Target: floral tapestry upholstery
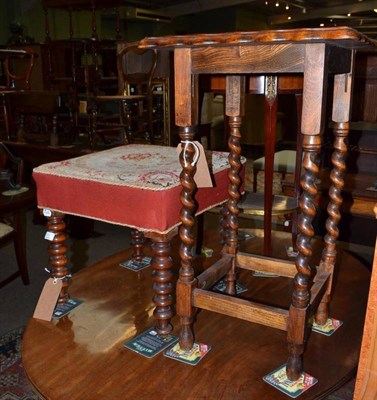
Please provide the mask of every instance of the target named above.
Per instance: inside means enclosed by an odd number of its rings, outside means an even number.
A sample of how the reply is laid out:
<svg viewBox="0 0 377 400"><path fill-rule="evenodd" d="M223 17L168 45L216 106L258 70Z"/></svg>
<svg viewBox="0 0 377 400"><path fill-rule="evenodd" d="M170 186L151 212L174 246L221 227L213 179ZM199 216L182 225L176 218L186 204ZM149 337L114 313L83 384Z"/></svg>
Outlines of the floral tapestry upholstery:
<svg viewBox="0 0 377 400"><path fill-rule="evenodd" d="M34 169L33 174L37 187L38 206L68 214L77 215L135 228L142 231L167 232L180 223L179 214L181 207L180 197L181 187L179 178L181 171L177 150L173 147L135 144L118 147L59 162L44 164ZM228 196L228 153L212 151L206 153L213 181L214 187L198 189L195 197L198 203L198 214L224 202Z"/></svg>

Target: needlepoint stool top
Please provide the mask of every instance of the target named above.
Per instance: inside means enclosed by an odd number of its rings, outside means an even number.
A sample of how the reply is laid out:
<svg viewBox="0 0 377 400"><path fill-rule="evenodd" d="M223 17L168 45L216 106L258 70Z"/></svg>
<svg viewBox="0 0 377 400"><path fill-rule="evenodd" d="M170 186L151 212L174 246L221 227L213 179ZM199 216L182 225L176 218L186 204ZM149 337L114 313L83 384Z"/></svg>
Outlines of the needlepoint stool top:
<svg viewBox="0 0 377 400"><path fill-rule="evenodd" d="M165 233L180 224L179 214L181 209L180 194L181 190L180 179L181 168L177 151L174 147L135 144L122 146L59 162L44 164L34 169L33 176L37 185L38 208L46 208L68 214L77 215L135 228L140 230ZM228 198L228 153L214 151L206 153L214 183L214 188L200 188L197 193L198 214L223 202Z"/></svg>

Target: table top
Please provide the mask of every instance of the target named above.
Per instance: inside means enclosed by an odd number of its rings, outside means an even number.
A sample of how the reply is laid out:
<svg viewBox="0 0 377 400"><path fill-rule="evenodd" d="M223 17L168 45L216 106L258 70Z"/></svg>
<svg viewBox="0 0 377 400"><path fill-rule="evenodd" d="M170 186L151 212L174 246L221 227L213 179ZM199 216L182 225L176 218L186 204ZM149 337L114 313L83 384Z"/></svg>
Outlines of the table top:
<svg viewBox="0 0 377 400"><path fill-rule="evenodd" d="M342 47L357 48L375 48L377 43L363 34L352 28L348 27L333 27L329 28L309 28L278 30L268 30L244 32L233 32L209 34L176 35L159 37L147 37L140 42L140 47L199 47L223 45L246 45L269 44L300 43L307 43L330 42Z"/></svg>

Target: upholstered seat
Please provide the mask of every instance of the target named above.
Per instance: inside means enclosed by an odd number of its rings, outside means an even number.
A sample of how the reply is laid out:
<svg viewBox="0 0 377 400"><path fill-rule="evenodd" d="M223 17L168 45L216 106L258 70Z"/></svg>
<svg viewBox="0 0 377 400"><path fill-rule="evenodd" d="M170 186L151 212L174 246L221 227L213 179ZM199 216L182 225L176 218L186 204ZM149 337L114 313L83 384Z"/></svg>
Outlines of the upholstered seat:
<svg viewBox="0 0 377 400"><path fill-rule="evenodd" d="M64 161L46 164L34 169L34 176L38 190L38 204L40 208L47 208L64 213L82 216L135 228L141 231L151 231L161 233L166 233L179 224L179 213L181 206L179 197L181 189L179 178L181 169L176 149L171 147L150 145L126 145ZM227 185L228 153L212 152L207 154L211 161L215 187L198 189L197 197L199 206L198 213L224 202L227 196Z"/></svg>

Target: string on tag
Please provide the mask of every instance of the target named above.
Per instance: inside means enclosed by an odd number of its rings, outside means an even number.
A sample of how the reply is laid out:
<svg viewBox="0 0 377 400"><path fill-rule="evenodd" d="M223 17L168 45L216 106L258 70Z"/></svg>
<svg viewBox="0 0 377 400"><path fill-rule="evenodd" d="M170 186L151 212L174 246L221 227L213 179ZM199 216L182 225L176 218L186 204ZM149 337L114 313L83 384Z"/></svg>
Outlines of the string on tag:
<svg viewBox="0 0 377 400"><path fill-rule="evenodd" d="M195 152L192 164L192 166L195 166L199 158L200 152L199 148L195 142L187 140L182 140L181 143L184 144L183 154L183 158L185 167L189 166L186 160L186 152L189 144L193 145Z"/></svg>
<svg viewBox="0 0 377 400"><path fill-rule="evenodd" d="M66 274L65 276L61 277L51 277L53 278L53 282L55 285L58 280L63 280L71 278L73 276L70 274ZM50 274L51 274L51 269L50 271L47 267L43 269Z"/></svg>

